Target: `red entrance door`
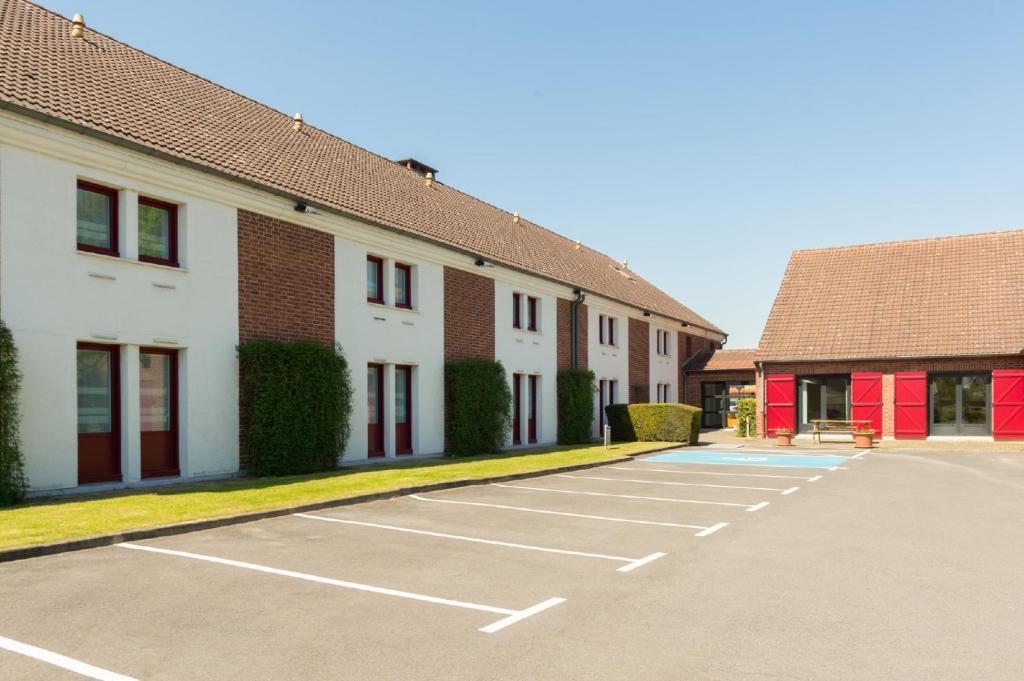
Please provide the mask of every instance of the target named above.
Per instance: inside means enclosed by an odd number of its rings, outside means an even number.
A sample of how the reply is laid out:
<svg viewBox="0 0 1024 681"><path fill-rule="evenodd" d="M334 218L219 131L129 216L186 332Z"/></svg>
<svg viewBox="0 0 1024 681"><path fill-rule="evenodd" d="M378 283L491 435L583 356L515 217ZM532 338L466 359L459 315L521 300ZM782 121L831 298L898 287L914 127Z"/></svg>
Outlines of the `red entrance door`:
<svg viewBox="0 0 1024 681"><path fill-rule="evenodd" d="M141 433L141 477L147 478L179 475L178 402L178 369L177 352L173 350L152 348L141 348L140 353L140 411Z"/></svg>
<svg viewBox="0 0 1024 681"><path fill-rule="evenodd" d="M121 481L120 377L119 356L120 348L116 346L82 343L77 345L78 443L78 484L116 481Z"/></svg>
<svg viewBox="0 0 1024 681"><path fill-rule="evenodd" d="M412 441L412 368L408 366L395 366L395 442L396 454L412 454Z"/></svg>
<svg viewBox="0 0 1024 681"><path fill-rule="evenodd" d="M512 441L513 445L519 445L522 443L521 434L522 395L522 374L512 374L513 384L513 408Z"/></svg>
<svg viewBox="0 0 1024 681"><path fill-rule="evenodd" d="M529 395L527 428L528 432L528 443L537 443L537 391L538 381L536 375L529 375L528 379Z"/></svg>
<svg viewBox="0 0 1024 681"><path fill-rule="evenodd" d="M384 366L377 364L369 364L367 378L368 433L368 457L381 457L385 455L384 446L384 382L383 378Z"/></svg>

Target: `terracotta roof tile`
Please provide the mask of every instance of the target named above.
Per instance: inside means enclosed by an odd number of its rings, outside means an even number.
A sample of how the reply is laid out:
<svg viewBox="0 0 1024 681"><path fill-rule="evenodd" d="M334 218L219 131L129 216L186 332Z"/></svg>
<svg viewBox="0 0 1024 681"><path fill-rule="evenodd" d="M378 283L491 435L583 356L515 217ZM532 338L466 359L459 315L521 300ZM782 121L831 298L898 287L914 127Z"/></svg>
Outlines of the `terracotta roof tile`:
<svg viewBox="0 0 1024 681"><path fill-rule="evenodd" d="M510 214L438 182L428 188L420 174L307 124L300 133L293 131L291 117L88 28L84 40L70 37L70 21L24 0L0 0L0 106L54 118L114 137L154 151L377 223L467 251L490 260L530 272L701 327L722 331L633 272L624 272L611 258L586 247L576 250L575 243L525 219L514 225Z"/></svg>
<svg viewBox="0 0 1024 681"><path fill-rule="evenodd" d="M755 370L754 359L757 349L719 349L711 353L705 353L697 357L691 365L688 361L686 371L727 371Z"/></svg>
<svg viewBox="0 0 1024 681"><path fill-rule="evenodd" d="M1024 353L1024 230L1020 230L793 252L761 339L758 360L789 360L1002 355Z"/></svg>

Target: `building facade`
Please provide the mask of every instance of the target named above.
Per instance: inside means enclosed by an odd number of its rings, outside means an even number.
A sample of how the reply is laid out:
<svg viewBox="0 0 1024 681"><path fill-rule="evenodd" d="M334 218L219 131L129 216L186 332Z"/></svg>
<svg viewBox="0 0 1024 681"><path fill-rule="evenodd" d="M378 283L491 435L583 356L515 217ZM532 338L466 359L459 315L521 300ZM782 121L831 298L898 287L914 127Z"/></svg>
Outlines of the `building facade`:
<svg viewBox="0 0 1024 681"><path fill-rule="evenodd" d="M604 404L622 401L677 401L681 387L678 366L684 348L725 342L724 332L610 257L446 186L422 163L389 161L88 29L86 39L73 37L68 20L21 0L0 0L0 37L6 53L0 68L0 315L15 335L24 379L21 434L31 488L38 491L230 475L246 467L239 454L245 437L239 405L238 345L260 339L309 340L341 346L350 366L354 390L353 428L343 462L435 455L444 451L444 364L475 356L502 361L514 398L515 425L507 435L510 448L554 443L557 433L557 371L574 365L596 373L594 437L600 436ZM63 97L88 85L90 97Z"/></svg>

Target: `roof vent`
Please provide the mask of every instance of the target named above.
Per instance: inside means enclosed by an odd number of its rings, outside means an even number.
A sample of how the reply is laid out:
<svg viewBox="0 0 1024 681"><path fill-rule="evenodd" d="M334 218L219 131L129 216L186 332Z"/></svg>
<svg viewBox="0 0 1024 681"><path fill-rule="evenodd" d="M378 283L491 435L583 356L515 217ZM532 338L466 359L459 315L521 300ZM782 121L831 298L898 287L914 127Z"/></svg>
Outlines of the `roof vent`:
<svg viewBox="0 0 1024 681"><path fill-rule="evenodd" d="M427 172L425 178L426 176L425 185L430 188L434 182L434 172Z"/></svg>
<svg viewBox="0 0 1024 681"><path fill-rule="evenodd" d="M396 163L416 172L423 176L427 176L428 174L435 175L440 171L423 163L411 158L404 159L395 161Z"/></svg>
<svg viewBox="0 0 1024 681"><path fill-rule="evenodd" d="M84 38L85 21L81 14L76 14L72 20L71 36L74 38Z"/></svg>
<svg viewBox="0 0 1024 681"><path fill-rule="evenodd" d="M624 260L622 263L622 268L628 270L628 260Z"/></svg>
<svg viewBox="0 0 1024 681"><path fill-rule="evenodd" d="M576 240L575 245L575 250L577 250L577 251L581 249L581 244L580 240Z"/></svg>
<svg viewBox="0 0 1024 681"><path fill-rule="evenodd" d="M517 210L513 212L513 223L515 224L519 224L520 220L520 216Z"/></svg>
<svg viewBox="0 0 1024 681"><path fill-rule="evenodd" d="M296 113L293 118L293 130L297 132L301 131L303 128L303 118L301 113Z"/></svg>

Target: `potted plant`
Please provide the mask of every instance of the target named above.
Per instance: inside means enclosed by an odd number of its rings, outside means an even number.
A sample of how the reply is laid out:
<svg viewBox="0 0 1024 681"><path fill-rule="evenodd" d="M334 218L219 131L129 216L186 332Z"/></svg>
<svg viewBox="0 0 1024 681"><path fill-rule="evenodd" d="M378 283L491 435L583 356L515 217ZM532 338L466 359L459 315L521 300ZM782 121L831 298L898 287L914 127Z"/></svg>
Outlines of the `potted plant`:
<svg viewBox="0 0 1024 681"><path fill-rule="evenodd" d="M868 424L859 424L854 426L852 431L854 438L855 447L860 448L871 448L873 445L873 440L875 433L873 428Z"/></svg>
<svg viewBox="0 0 1024 681"><path fill-rule="evenodd" d="M791 446L792 444L793 431L786 428L781 428L776 431L777 446Z"/></svg>

